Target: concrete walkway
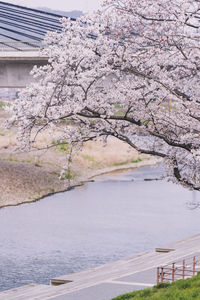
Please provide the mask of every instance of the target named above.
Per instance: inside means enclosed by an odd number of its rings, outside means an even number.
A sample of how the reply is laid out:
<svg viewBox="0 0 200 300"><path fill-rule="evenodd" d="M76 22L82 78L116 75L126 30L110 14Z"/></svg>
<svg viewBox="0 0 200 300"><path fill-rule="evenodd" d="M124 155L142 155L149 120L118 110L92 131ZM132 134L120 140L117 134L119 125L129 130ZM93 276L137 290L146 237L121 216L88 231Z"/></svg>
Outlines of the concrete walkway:
<svg viewBox="0 0 200 300"><path fill-rule="evenodd" d="M153 286L156 282L156 267L191 256L200 254L200 234L162 247L175 250L167 253L152 251L142 253L94 268L52 279L52 283L56 283L69 282L58 286L29 285L0 293L0 300L45 300L49 299L60 300L108 300L120 294Z"/></svg>
<svg viewBox="0 0 200 300"><path fill-rule="evenodd" d="M115 280L108 280L103 283L83 289L67 294L53 298L51 299L58 300L79 300L77 299L86 300L108 300L121 294L134 291L134 290L138 290L151 287L156 284L156 268L152 268L154 269L149 269L145 271L139 272L129 276L121 277Z"/></svg>

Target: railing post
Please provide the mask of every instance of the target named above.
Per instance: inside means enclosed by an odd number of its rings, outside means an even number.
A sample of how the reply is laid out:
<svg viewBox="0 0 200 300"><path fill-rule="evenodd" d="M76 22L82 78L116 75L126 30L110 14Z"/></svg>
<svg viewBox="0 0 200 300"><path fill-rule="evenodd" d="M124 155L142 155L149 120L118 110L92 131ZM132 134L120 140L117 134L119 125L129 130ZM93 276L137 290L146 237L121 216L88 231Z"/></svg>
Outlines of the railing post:
<svg viewBox="0 0 200 300"><path fill-rule="evenodd" d="M194 255L193 260L193 277L195 274L195 270L196 260Z"/></svg>
<svg viewBox="0 0 200 300"><path fill-rule="evenodd" d="M164 278L163 266L161 269L161 282L163 282Z"/></svg>
<svg viewBox="0 0 200 300"><path fill-rule="evenodd" d="M183 260L183 264L182 277L184 280L185 276L185 260Z"/></svg>
<svg viewBox="0 0 200 300"><path fill-rule="evenodd" d="M159 266L158 268L157 266L157 286L159 284L160 270Z"/></svg>
<svg viewBox="0 0 200 300"><path fill-rule="evenodd" d="M175 263L172 263L172 282L174 282L175 276Z"/></svg>

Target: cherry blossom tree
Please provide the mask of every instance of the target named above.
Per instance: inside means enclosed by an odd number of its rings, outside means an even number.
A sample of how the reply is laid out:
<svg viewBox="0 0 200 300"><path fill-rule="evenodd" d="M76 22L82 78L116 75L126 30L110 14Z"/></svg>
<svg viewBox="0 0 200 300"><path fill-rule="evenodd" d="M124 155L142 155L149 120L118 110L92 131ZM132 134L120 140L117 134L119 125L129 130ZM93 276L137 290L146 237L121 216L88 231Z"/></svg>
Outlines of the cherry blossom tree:
<svg viewBox="0 0 200 300"><path fill-rule="evenodd" d="M113 136L125 142L140 152L158 156L163 158L168 169L168 176L173 180L193 189L200 190L200 93L199 87L200 79L200 0L107 0L104 4L101 11L89 16L85 16L74 22L69 19L62 19L63 28L61 33L48 33L45 40L47 46L43 53L49 57L49 64L39 68L35 67L32 72L36 81L22 91L12 108L14 115L11 121L19 126L19 140L23 149L34 147L38 134L45 129L51 130L55 127L59 128L60 134L52 138L58 143L69 142L73 145L77 145L83 142L100 137L105 140L109 136Z"/></svg>

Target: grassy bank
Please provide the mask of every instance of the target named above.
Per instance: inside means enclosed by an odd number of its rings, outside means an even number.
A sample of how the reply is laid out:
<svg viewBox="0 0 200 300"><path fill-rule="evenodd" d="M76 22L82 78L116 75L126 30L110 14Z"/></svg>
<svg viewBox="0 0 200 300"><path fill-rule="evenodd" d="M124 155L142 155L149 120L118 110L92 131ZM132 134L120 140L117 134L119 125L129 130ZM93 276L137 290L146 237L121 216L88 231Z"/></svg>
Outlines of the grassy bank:
<svg viewBox="0 0 200 300"><path fill-rule="evenodd" d="M198 275L188 279L184 280L179 280L170 284L171 283L164 283L157 286L139 291L137 291L119 296L111 300L199 300L200 298L200 272Z"/></svg>
<svg viewBox="0 0 200 300"><path fill-rule="evenodd" d="M35 150L31 152L21 152L15 150L18 144L17 139L17 132L15 127L8 129L4 127L5 121L11 116L3 108L11 103L1 101L0 104L0 188L1 192L0 197L0 207L11 205L17 205L22 203L35 201L45 196L50 194L67 190L70 186L76 186L100 174L116 170L139 167L146 165L151 165L156 163L156 159L145 155L139 155L137 151L131 148L126 144L114 138L109 138L106 149L100 140L87 142L80 153L73 157L70 173L68 170L63 176L61 181L59 178L62 167L66 162L66 156L69 151L68 144L63 144L57 145L51 137L60 135L61 124L55 128L53 133L48 131L41 132L37 139L37 147L44 150ZM47 152L44 145L53 145Z"/></svg>

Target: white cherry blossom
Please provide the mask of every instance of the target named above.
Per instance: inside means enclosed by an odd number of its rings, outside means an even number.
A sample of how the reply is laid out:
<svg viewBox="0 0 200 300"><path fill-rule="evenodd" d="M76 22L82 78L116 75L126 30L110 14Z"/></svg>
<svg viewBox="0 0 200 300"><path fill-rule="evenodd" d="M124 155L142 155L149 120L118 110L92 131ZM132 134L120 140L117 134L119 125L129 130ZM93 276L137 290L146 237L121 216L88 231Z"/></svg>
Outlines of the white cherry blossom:
<svg viewBox="0 0 200 300"><path fill-rule="evenodd" d="M67 141L74 144L101 137L113 136L129 144L140 152L159 156L164 158L168 169L168 174L171 179L193 189L200 189L200 42L200 0L118 0L107 0L104 4L101 11L89 16L85 16L74 22L69 19L62 19L63 29L61 33L48 33L45 41L47 45L43 53L49 57L49 65L33 69L32 73L37 80L21 92L12 109L14 116L11 121L19 126L19 140L23 149L33 147L36 139L35 133L59 124L61 120L65 120L65 125L60 126L60 135L52 138L59 142Z"/></svg>

